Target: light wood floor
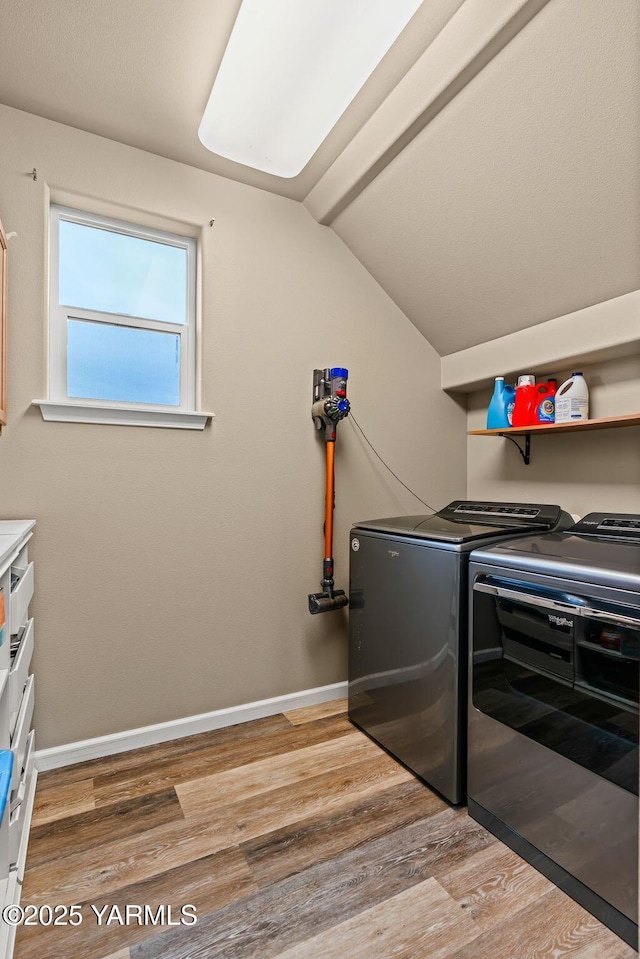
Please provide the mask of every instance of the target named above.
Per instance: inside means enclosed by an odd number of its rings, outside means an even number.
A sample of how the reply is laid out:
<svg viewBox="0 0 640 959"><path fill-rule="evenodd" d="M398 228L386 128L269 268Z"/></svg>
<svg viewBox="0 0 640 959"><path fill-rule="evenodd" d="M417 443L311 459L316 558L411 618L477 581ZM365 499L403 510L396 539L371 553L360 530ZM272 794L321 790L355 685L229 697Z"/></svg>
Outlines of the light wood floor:
<svg viewBox="0 0 640 959"><path fill-rule="evenodd" d="M82 925L18 929L16 959L371 959L635 959L636 953L460 810L450 807L349 723L341 701L40 774L21 904L81 904ZM179 922L181 905L194 904L198 919L196 925L156 925L120 924L99 925L91 907L118 906L123 913L125 905L171 906L173 923Z"/></svg>

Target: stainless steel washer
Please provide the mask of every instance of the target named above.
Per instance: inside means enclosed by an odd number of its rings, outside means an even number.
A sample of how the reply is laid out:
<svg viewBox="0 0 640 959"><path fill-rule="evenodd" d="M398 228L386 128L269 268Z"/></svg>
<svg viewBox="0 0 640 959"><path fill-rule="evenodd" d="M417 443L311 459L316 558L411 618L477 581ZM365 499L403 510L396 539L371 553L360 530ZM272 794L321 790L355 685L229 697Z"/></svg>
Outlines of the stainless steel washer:
<svg viewBox="0 0 640 959"><path fill-rule="evenodd" d="M349 656L349 718L382 746L453 803L464 802L466 755L467 569L469 552L480 543L489 543L573 523L556 505L455 501L433 516L407 516L367 521L356 524L351 531Z"/></svg>
<svg viewBox="0 0 640 959"><path fill-rule="evenodd" d="M469 813L572 896L631 945L637 948L638 839L638 694L640 634L640 515L591 513L568 531L520 539L471 553L469 569L471 628L468 765Z"/></svg>

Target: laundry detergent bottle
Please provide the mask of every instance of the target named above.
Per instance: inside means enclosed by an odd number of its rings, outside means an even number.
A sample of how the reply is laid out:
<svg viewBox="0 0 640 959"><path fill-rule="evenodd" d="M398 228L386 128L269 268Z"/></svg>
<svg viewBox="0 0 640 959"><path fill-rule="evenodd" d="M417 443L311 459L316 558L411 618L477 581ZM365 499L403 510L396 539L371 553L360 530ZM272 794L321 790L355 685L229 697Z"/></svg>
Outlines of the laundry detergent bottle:
<svg viewBox="0 0 640 959"><path fill-rule="evenodd" d="M531 425L538 421L536 420L537 398L537 388L535 382L535 376L531 374L527 374L519 376L515 393L515 401L513 413L513 427L523 427Z"/></svg>
<svg viewBox="0 0 640 959"><path fill-rule="evenodd" d="M587 384L581 372L574 372L557 390L555 398L555 423L581 420L589 419L589 393Z"/></svg>
<svg viewBox="0 0 640 959"><path fill-rule="evenodd" d="M514 387L504 383L504 377L499 376L495 378L494 391L488 408L487 417L487 429L506 429L511 427L511 421L515 399L515 392Z"/></svg>
<svg viewBox="0 0 640 959"><path fill-rule="evenodd" d="M555 397L557 389L557 379L550 379L546 382L539 383L536 388L537 392L534 424L546 424L555 422Z"/></svg>

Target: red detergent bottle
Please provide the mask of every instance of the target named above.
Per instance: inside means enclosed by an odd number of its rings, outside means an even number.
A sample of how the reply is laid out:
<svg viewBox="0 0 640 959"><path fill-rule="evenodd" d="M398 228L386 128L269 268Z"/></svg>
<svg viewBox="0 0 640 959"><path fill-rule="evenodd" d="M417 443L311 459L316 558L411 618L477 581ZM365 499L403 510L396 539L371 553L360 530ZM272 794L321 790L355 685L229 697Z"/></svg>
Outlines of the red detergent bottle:
<svg viewBox="0 0 640 959"><path fill-rule="evenodd" d="M518 377L515 396L515 403L513 412L512 425L514 428L532 425L537 422L537 415L538 395L534 375L528 374Z"/></svg>
<svg viewBox="0 0 640 959"><path fill-rule="evenodd" d="M536 387L537 394L536 399L534 424L546 424L555 422L555 396L557 388L557 379L551 378L547 382L539 383Z"/></svg>

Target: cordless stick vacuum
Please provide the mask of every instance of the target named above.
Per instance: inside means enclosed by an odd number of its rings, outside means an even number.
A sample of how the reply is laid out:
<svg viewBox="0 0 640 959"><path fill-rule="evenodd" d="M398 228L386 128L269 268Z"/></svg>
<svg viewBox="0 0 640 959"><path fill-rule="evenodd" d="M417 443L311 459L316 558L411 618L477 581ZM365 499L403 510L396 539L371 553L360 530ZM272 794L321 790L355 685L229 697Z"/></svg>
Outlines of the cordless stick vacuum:
<svg viewBox="0 0 640 959"><path fill-rule="evenodd" d="M325 431L326 465L325 543L323 566L322 592L309 594L308 599L310 614L317 614L346 607L349 602L344 590L334 590L333 567L334 458L337 423L349 414L350 406L346 393L348 370L343 368L314 369L312 416L316 429Z"/></svg>

